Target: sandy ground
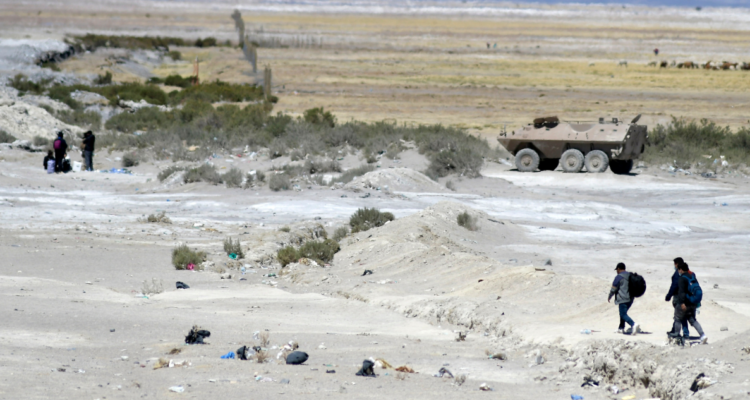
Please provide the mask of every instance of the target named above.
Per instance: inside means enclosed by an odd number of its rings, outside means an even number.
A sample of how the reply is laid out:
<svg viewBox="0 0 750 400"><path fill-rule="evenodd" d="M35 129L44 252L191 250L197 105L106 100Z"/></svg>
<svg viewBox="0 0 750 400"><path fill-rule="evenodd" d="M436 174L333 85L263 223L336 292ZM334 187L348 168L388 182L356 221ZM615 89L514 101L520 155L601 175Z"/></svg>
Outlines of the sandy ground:
<svg viewBox="0 0 750 400"><path fill-rule="evenodd" d="M404 151L399 162L383 159L378 170L340 189L301 184L298 191L272 192L268 188L228 189L203 183L182 185L178 175L160 183L156 176L170 161L145 161L129 175L96 172L46 175L40 166L42 155L0 146L0 319L0 398L275 398L291 395L306 398L438 398L564 399L578 393L588 399L652 398L683 399L697 373L705 373L713 384L694 398L745 398L749 391L750 298L745 267L750 256L750 180L740 173L713 179L640 167L629 176L606 174L520 173L503 164L487 162L479 179L444 178L435 184L419 174L426 160L412 151ZM376 12L314 13L303 4L294 13L276 4L169 2L128 4L102 1L54 3L32 1L5 5L0 11L0 48L15 40L58 40L68 33L100 32L236 39L228 13L239 5L248 24L273 36L318 35L325 44L322 49L261 49L261 63L273 67L278 111L298 112L323 105L342 119L453 124L494 140L498 129L552 113L569 120L642 114L649 125L669 121L671 116L706 117L737 127L747 123L748 76L746 71L660 70L644 66L651 60L744 60L747 11L590 7L510 7L478 13L470 9L457 14ZM367 206L395 213L396 220L380 228L346 237L330 266L295 263L282 270L274 260L277 249L302 239L316 223L332 234L358 208ZM698 276L706 294L699 318L709 338L708 345L681 347L667 344L664 333L671 324L671 307L664 300L676 256L684 257ZM110 51L74 57L60 65L67 74L99 74L110 70L119 81L192 72L191 62L169 63L139 52L126 64L113 64ZM619 261L648 279L648 291L630 311L646 333L634 336L616 334L617 309L605 299ZM201 59L201 80L253 81L238 50L181 48L185 59ZM271 362L223 360L218 357L243 345L257 345L253 332L269 332ZM180 242L209 253L205 271L176 271L171 264L171 250ZM211 160L219 169L266 170L289 160L252 160L224 155ZM355 377L363 360L371 357L414 368L416 375L378 368L378 378ZM302 367L278 363L278 348L293 340L311 357ZM194 324L212 331L207 346L186 346L182 340ZM221 247L226 237L240 238L247 256L232 262ZM119 168L121 153L100 151L95 160L98 169ZM479 231L457 227L456 215L465 210L479 220ZM442 367L468 378L464 384L433 376ZM158 358L189 362L187 366L153 370ZM164 211L172 224L144 223L138 219ZM603 382L599 388L580 387L587 375ZM144 288L156 281L165 291L144 296ZM361 164L356 156L347 156L345 169ZM191 285L189 290L175 290L177 280ZM664 51L658 59L649 54L654 46ZM506 360L489 359L487 354L504 353ZM480 392L479 384L486 383L495 391ZM455 341L458 332L468 333L465 341ZM184 393L169 392L171 386L182 386ZM614 396L610 384L623 391Z"/></svg>
<svg viewBox="0 0 750 400"><path fill-rule="evenodd" d="M602 338L618 343L616 309L605 301L615 262L623 261L646 277L650 289L630 313L650 333L626 339L669 353L666 368L694 359L697 353L732 364L736 372L721 374L721 383L705 391L736 395L744 379L737 375L746 365L737 346L744 347L750 325L750 298L742 269L748 255L748 179L710 180L642 169L632 176L545 173L521 174L499 164L487 164L481 179L456 181L456 193L426 185L402 192L305 189L299 192L229 189L199 184L167 186L155 179L160 163L135 167L135 175L92 173L47 175L36 165L39 155L15 150L0 151L0 200L3 302L2 318L10 322L1 328L3 369L0 393L14 399L21 387L34 387L32 398L131 398L136 395L167 397L169 386L182 385L190 397L220 394L235 397L248 391L268 397L294 393L309 398L340 396L363 398L386 396L463 398L486 381L501 398L564 398L580 392L581 376L558 372L558 365L571 357L564 352ZM284 275L262 259L310 223L322 223L330 233L362 205L394 212L398 219L385 227L348 237L330 267L291 266ZM670 324L670 308L663 300L675 256L683 256L697 273L707 293L700 319L710 339L710 345L683 349L665 345L664 332ZM256 345L251 333L268 329L274 346L295 340L312 356L304 367L218 359L243 344ZM171 248L180 242L208 251L216 267L203 272L175 271L170 263ZM379 370L380 377L369 380L353 376L363 358L383 358L395 366L407 364L420 373L400 380L393 370ZM226 236L239 237L247 250L246 275L230 265L220 245ZM184 346L181 339L194 323L212 331L208 346ZM455 225L455 213L467 209L480 218L480 230L474 233ZM443 366L469 378L463 386L431 376ZM152 370L156 358L191 361L190 368ZM137 218L164 209L173 224L147 224ZM166 292L142 298L143 281L162 281ZM488 360L484 350L508 352L508 361ZM534 350L545 352L546 364L534 365ZM602 389L585 392L587 398L608 398ZM192 285L186 292L173 289L176 280ZM454 341L458 330L470 332L466 342ZM273 378L276 382L255 382L254 373ZM177 356L165 355L174 346L184 350ZM222 271L235 275L232 279L219 279ZM363 269L374 269L374 275L361 277ZM582 329L594 329L593 336L579 334ZM252 160L240 168L256 168ZM290 225L292 234L277 230Z"/></svg>

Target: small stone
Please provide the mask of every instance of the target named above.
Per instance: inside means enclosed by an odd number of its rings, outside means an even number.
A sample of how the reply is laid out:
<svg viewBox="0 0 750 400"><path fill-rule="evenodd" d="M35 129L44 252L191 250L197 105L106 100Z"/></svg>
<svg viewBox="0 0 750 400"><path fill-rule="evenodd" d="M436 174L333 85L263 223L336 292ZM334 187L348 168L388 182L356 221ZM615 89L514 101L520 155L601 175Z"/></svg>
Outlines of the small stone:
<svg viewBox="0 0 750 400"><path fill-rule="evenodd" d="M547 259L544 265L547 266L552 266L552 262L551 259Z"/></svg>

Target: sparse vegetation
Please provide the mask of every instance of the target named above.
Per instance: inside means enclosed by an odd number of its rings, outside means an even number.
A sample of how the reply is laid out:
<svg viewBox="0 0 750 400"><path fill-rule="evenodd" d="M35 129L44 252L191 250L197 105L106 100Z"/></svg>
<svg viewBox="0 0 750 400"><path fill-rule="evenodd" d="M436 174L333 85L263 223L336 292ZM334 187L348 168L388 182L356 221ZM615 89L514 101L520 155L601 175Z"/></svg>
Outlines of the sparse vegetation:
<svg viewBox="0 0 750 400"><path fill-rule="evenodd" d="M172 256L172 262L176 270L187 270L189 265L193 264L195 269L200 268L201 262L202 264L206 257L206 252L192 250L185 244L181 244L173 249Z"/></svg>
<svg viewBox="0 0 750 400"><path fill-rule="evenodd" d="M231 168L230 170L223 174L221 178L225 184L227 188L237 188L242 187L244 173L242 171L236 168Z"/></svg>
<svg viewBox="0 0 750 400"><path fill-rule="evenodd" d="M268 184L270 189L274 191L289 190L291 187L291 182L289 176L285 173L281 173L279 174L273 174L269 180Z"/></svg>
<svg viewBox="0 0 750 400"><path fill-rule="evenodd" d="M182 55L181 52L177 51L170 51L166 54L173 59L171 60L178 61L182 59Z"/></svg>
<svg viewBox="0 0 750 400"><path fill-rule="evenodd" d="M112 84L112 80L113 76L108 70L104 75L98 75L94 80L94 84L99 85L107 85Z"/></svg>
<svg viewBox="0 0 750 400"><path fill-rule="evenodd" d="M74 36L72 41L74 45L82 49L93 51L101 47L116 48L157 50L161 49L168 50L170 46L184 46L185 42L183 39L174 37L160 37L138 36L116 35L107 35L87 34L83 36Z"/></svg>
<svg viewBox="0 0 750 400"><path fill-rule="evenodd" d="M129 152L131 153L127 153L123 154L122 159L122 165L124 168L128 168L136 166L140 164L140 156L135 152Z"/></svg>
<svg viewBox="0 0 750 400"><path fill-rule="evenodd" d="M722 127L709 120L705 119L698 121L679 118L673 118L672 122L666 126L658 125L649 132L648 144L642 157L645 161L655 163L667 163L676 167L686 169L694 167L700 170L716 169L721 166L721 161L718 156L723 154L729 163L750 163L750 128L741 128L734 133L729 127ZM710 158L703 156L710 154Z"/></svg>
<svg viewBox="0 0 750 400"><path fill-rule="evenodd" d="M462 227L466 228L467 230L474 231L478 230L478 227L476 218L472 216L466 211L465 211L457 215L457 224Z"/></svg>
<svg viewBox="0 0 750 400"><path fill-rule="evenodd" d="M0 143L11 143L15 141L16 139L15 137L5 131L1 129L0 130Z"/></svg>
<svg viewBox="0 0 750 400"><path fill-rule="evenodd" d="M320 125L332 128L334 127L336 121L334 115L329 111L325 111L323 107L309 109L304 112L304 120L309 123L315 125Z"/></svg>
<svg viewBox="0 0 750 400"><path fill-rule="evenodd" d="M167 218L165 211L162 211L157 214L149 214L147 218L146 217L146 222L151 223L160 223L171 224L171 220L168 216Z"/></svg>
<svg viewBox="0 0 750 400"><path fill-rule="evenodd" d="M266 348L270 346L270 333L267 331L263 331L259 333L259 344L261 348Z"/></svg>
<svg viewBox="0 0 750 400"><path fill-rule="evenodd" d="M333 240L339 242L349 235L349 229L346 227L339 227L334 231Z"/></svg>
<svg viewBox="0 0 750 400"><path fill-rule="evenodd" d="M374 208L368 208L364 207L357 210L350 218L349 224L351 227L351 232L354 233L370 230L369 229L382 226L386 223L395 219L394 215L389 212L381 212Z"/></svg>
<svg viewBox="0 0 750 400"><path fill-rule="evenodd" d="M179 171L183 171L186 170L186 167L176 166L171 166L159 172L157 176L160 182L162 182L172 175L173 174Z"/></svg>
<svg viewBox="0 0 750 400"><path fill-rule="evenodd" d="M168 86L174 86L184 88L191 86L192 84L193 77L185 78L179 75L174 74L168 76L164 79L163 83Z"/></svg>
<svg viewBox="0 0 750 400"><path fill-rule="evenodd" d="M289 233L291 230L289 226L285 226L280 228L279 227L279 231L287 233Z"/></svg>
<svg viewBox="0 0 750 400"><path fill-rule="evenodd" d="M194 46L200 48L213 47L217 46L217 42L216 38L210 37L208 37L204 39L199 38L195 41Z"/></svg>
<svg viewBox="0 0 750 400"><path fill-rule="evenodd" d="M352 168L343 172L340 176L334 179L332 183L340 183L345 184L351 182L355 178L363 175L367 173L375 170L375 167L368 165L363 165L358 167Z"/></svg>
<svg viewBox="0 0 750 400"><path fill-rule="evenodd" d="M68 111L62 110L55 114L58 119L68 124L75 125L96 131L101 128L101 116L98 112L77 110Z"/></svg>
<svg viewBox="0 0 750 400"><path fill-rule="evenodd" d="M313 240L305 242L298 250L292 246L287 246L281 249L277 253L277 259L280 263L282 267L295 262L302 258L307 258L313 260L322 265L328 263L333 260L334 256L340 249L339 243L331 239L326 239L322 241Z"/></svg>
<svg viewBox="0 0 750 400"><path fill-rule="evenodd" d="M452 191L455 191L456 189L456 188L452 180L448 180L445 185L446 188Z"/></svg>
<svg viewBox="0 0 750 400"><path fill-rule="evenodd" d="M148 296L150 295L162 293L164 291L163 286L163 282L155 278L152 278L151 281L145 280L142 282L141 293Z"/></svg>
<svg viewBox="0 0 750 400"><path fill-rule="evenodd" d="M46 138L38 135L33 137L32 143L34 146L43 147L49 145L50 141Z"/></svg>
<svg viewBox="0 0 750 400"><path fill-rule="evenodd" d="M23 74L19 73L12 78L10 78L8 84L12 87L18 90L19 96L23 96L27 93L35 94L37 95L41 94L45 91L47 86L51 81L51 79L43 79L38 82L34 82L30 80Z"/></svg>
<svg viewBox="0 0 750 400"><path fill-rule="evenodd" d="M256 362L260 364L265 363L269 358L269 356L267 352L263 350L262 350L255 352L254 358L255 362Z"/></svg>
<svg viewBox="0 0 750 400"><path fill-rule="evenodd" d="M222 184L222 177L216 170L214 166L207 164L203 164L198 167L189 169L186 173L184 177L184 182L187 183L202 182L200 181L207 182L215 185Z"/></svg>
<svg viewBox="0 0 750 400"><path fill-rule="evenodd" d="M242 259L245 255L242 249L239 239L238 238L236 242L230 237L224 240L223 246L225 251L227 255L234 254L236 255L238 259Z"/></svg>
<svg viewBox="0 0 750 400"><path fill-rule="evenodd" d="M343 291L338 291L337 294L345 298L346 299L351 299L367 303L369 300L360 295L356 293L345 292Z"/></svg>

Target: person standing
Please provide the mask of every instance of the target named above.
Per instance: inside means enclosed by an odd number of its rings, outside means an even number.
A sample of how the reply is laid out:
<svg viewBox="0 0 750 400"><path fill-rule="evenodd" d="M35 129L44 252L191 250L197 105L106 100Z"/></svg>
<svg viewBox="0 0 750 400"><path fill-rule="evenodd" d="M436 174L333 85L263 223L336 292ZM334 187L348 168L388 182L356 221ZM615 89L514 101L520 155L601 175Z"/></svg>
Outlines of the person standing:
<svg viewBox="0 0 750 400"><path fill-rule="evenodd" d="M618 263L615 269L617 275L614 280L608 297L608 302L611 302L612 297L615 296L615 303L619 309L620 321L617 333L625 333L625 323L631 326L631 335L635 335L640 332L640 325L634 322L628 315L628 311L633 304L633 300L630 295L629 290L629 281L630 273L626 271L626 265L623 263Z"/></svg>
<svg viewBox="0 0 750 400"><path fill-rule="evenodd" d="M669 335L670 338L680 338L680 327L686 319L696 330L700 336L700 343L704 345L707 341L707 336L700 325L695 318L696 309L698 305L693 303L689 297L691 284L697 285L697 281L694 274L690 271L687 263L683 263L678 266L678 272L680 276L678 283L678 289L676 297L676 304L674 310L674 325L673 330ZM682 339L688 339L686 336Z"/></svg>
<svg viewBox="0 0 750 400"><path fill-rule="evenodd" d="M85 168L86 171L93 171L93 158L95 143L95 136L92 131L88 131L84 133L83 144L84 147L83 152Z"/></svg>
<svg viewBox="0 0 750 400"><path fill-rule="evenodd" d="M673 260L674 266L674 273L672 277L672 282L669 290L665 298L665 301L672 301L673 308L676 307L678 288L678 283L680 276L678 268L680 264L684 264L684 260L680 257L678 257ZM684 320L686 321L682 321L682 328L684 337L689 337L688 321ZM672 324L671 330L666 333L668 334L674 333L674 324Z"/></svg>
<svg viewBox="0 0 750 400"><path fill-rule="evenodd" d="M57 138L53 143L53 147L55 155L55 172L63 172L63 164L68 147L67 143L63 137L64 133L60 131Z"/></svg>

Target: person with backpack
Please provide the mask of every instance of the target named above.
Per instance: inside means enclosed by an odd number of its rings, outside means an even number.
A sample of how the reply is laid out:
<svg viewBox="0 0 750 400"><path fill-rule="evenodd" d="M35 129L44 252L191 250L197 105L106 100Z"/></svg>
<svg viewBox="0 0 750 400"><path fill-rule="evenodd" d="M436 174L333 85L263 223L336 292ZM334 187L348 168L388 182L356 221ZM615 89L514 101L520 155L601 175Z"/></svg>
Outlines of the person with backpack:
<svg viewBox="0 0 750 400"><path fill-rule="evenodd" d="M700 325L695 318L696 310L702 300L702 291L694 273L691 272L687 263L683 263L678 266L678 272L680 276L678 283L678 291L676 297L676 303L674 315L674 324L673 331L669 335L670 338L679 338L682 324L685 319L696 329L700 335L700 343L704 345L707 341L707 336Z"/></svg>
<svg viewBox="0 0 750 400"><path fill-rule="evenodd" d="M678 257L673 260L674 266L674 273L672 277L672 282L669 290L665 298L665 301L672 301L673 308L676 307L677 296L678 290L678 283L680 276L678 269L679 265L684 264L684 260L680 257ZM682 322L683 335L687 338L689 335L688 323L685 319ZM674 324L672 324L669 331L667 333L668 335L674 332Z"/></svg>
<svg viewBox="0 0 750 400"><path fill-rule="evenodd" d="M612 297L615 296L615 303L619 309L620 321L617 333L625 333L625 323L631 326L631 335L635 335L640 332L640 325L632 320L627 314L633 303L635 297L638 297L644 293L634 293L631 296L630 288L633 275L637 276L637 274L632 274L626 271L626 265L623 263L618 263L615 269L617 275L614 280L608 298L608 302L611 302ZM645 293L645 281L644 283L644 291Z"/></svg>
<svg viewBox="0 0 750 400"><path fill-rule="evenodd" d="M53 143L53 147L55 155L55 172L64 172L64 167L63 165L68 146L66 141L64 140L62 131L60 131L57 138Z"/></svg>

